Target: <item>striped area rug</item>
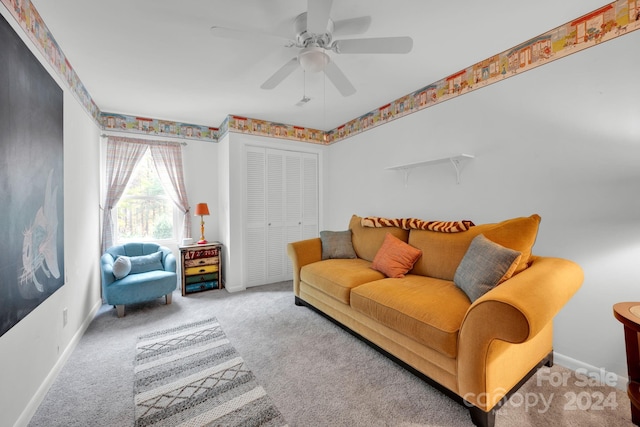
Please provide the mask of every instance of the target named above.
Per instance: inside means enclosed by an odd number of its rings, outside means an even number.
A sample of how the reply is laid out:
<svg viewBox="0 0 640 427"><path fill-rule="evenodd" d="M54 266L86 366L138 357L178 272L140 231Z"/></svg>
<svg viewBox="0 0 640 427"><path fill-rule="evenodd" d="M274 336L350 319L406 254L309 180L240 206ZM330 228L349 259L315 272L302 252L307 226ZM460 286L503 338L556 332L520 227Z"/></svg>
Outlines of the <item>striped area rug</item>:
<svg viewBox="0 0 640 427"><path fill-rule="evenodd" d="M153 333L140 336L136 345L134 390L135 408L135 426L183 426L187 427L208 426L256 426L273 427L286 425L285 420L235 349L230 343L216 319L212 318Z"/></svg>

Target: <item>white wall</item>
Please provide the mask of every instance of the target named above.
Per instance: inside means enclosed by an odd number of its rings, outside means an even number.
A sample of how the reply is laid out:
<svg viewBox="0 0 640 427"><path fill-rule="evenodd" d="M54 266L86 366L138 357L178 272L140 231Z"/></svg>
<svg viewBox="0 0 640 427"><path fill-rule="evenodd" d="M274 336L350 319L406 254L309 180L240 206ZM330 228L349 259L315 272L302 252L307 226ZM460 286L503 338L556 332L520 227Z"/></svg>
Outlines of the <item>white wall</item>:
<svg viewBox="0 0 640 427"><path fill-rule="evenodd" d="M220 232L218 226L219 209L218 200L218 182L219 178L218 155L218 143L191 140L182 148L185 183L191 208L192 222L192 237L196 243L200 236L200 217L192 216L197 203L207 203L210 211L210 216L204 217L205 227L205 238L209 241L220 240Z"/></svg>
<svg viewBox="0 0 640 427"><path fill-rule="evenodd" d="M0 425L25 425L37 408L52 381L100 306L99 255L99 131L93 121L53 71L45 64L46 68L64 91L64 218L65 240L65 284L44 302L0 338ZM0 7L0 13L11 23L18 34L24 35L4 7ZM32 43L23 37L26 43L44 65L44 59L35 50ZM68 324L63 326L63 308L68 309Z"/></svg>
<svg viewBox="0 0 640 427"><path fill-rule="evenodd" d="M512 217L539 213L542 219L534 253L573 259L584 268L586 277L583 287L556 318L554 347L565 362L575 361L627 376L622 325L612 316L612 306L615 302L640 300L640 275L636 267L640 259L640 114L637 49L640 39L639 31L592 48L387 124L331 146L328 155L330 170L325 208L328 229L346 229L351 215L399 217L416 217L431 220L469 219L477 223L495 222ZM460 153L469 153L477 156L464 165L460 185L456 185L454 169L445 163L412 171L405 189L400 171L384 171L385 167L437 158Z"/></svg>

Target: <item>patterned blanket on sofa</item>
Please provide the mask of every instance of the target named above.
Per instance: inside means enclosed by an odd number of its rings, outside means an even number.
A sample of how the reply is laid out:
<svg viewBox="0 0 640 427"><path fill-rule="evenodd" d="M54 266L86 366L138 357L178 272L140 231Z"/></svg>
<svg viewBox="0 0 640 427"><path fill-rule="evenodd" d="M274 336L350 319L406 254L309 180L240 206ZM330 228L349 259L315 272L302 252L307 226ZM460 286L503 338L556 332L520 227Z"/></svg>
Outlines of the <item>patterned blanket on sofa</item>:
<svg viewBox="0 0 640 427"><path fill-rule="evenodd" d="M363 217L360 224L364 227L374 227L378 228L383 227L398 227L406 230L413 229L426 230L440 232L451 233L467 231L470 227L475 226L473 222L468 220L454 221L429 221L413 218L398 218L368 217Z"/></svg>

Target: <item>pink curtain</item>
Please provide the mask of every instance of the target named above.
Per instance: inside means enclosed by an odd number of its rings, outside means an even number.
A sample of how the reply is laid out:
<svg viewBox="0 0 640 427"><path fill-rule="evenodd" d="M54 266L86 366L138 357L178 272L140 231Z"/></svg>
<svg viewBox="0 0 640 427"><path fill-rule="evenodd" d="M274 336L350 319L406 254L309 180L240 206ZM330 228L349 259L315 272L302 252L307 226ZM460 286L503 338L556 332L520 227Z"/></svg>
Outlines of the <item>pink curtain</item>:
<svg viewBox="0 0 640 427"><path fill-rule="evenodd" d="M112 212L113 208L119 201L136 166L139 162L147 149L148 145L131 142L124 138L108 137L107 144L106 174L107 186L104 207L102 238L102 252L104 253L107 249L113 245L113 233Z"/></svg>
<svg viewBox="0 0 640 427"><path fill-rule="evenodd" d="M176 143L163 143L161 144L151 145L150 148L154 163L163 186L174 203L183 214L183 227L182 236L179 236L179 242L184 238L191 238L191 216L189 213L190 209L184 183L183 167L181 146Z"/></svg>
<svg viewBox="0 0 640 427"><path fill-rule="evenodd" d="M178 208L183 214L183 228L182 235L179 239L191 237L191 221L190 210L184 182L181 145L178 143L108 136L107 144L107 160L106 164L107 184L103 223L102 240L102 252L113 245L113 234L112 211L120 199L127 185L136 166L148 148L150 149L154 163L164 189Z"/></svg>

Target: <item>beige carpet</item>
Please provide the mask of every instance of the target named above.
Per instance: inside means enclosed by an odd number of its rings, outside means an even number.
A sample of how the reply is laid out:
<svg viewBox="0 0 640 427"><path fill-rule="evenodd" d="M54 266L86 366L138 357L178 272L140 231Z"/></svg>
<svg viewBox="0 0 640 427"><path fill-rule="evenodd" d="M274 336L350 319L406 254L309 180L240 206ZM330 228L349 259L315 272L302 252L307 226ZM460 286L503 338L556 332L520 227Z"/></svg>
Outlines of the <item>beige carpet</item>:
<svg viewBox="0 0 640 427"><path fill-rule="evenodd" d="M216 317L229 339L290 426L367 426L421 427L472 426L467 410L308 308L295 306L290 282L257 287L236 294L215 290L182 297L177 291L170 306L165 306L162 299L150 303L127 307L125 318L117 319L114 308L105 306L99 312L31 421L31 426L132 426L134 422L133 388L135 345L138 336L190 322ZM604 385L586 384L584 378L556 365L550 370L546 368L531 379L497 414L496 427L551 426L631 426L629 402L625 392Z"/></svg>

